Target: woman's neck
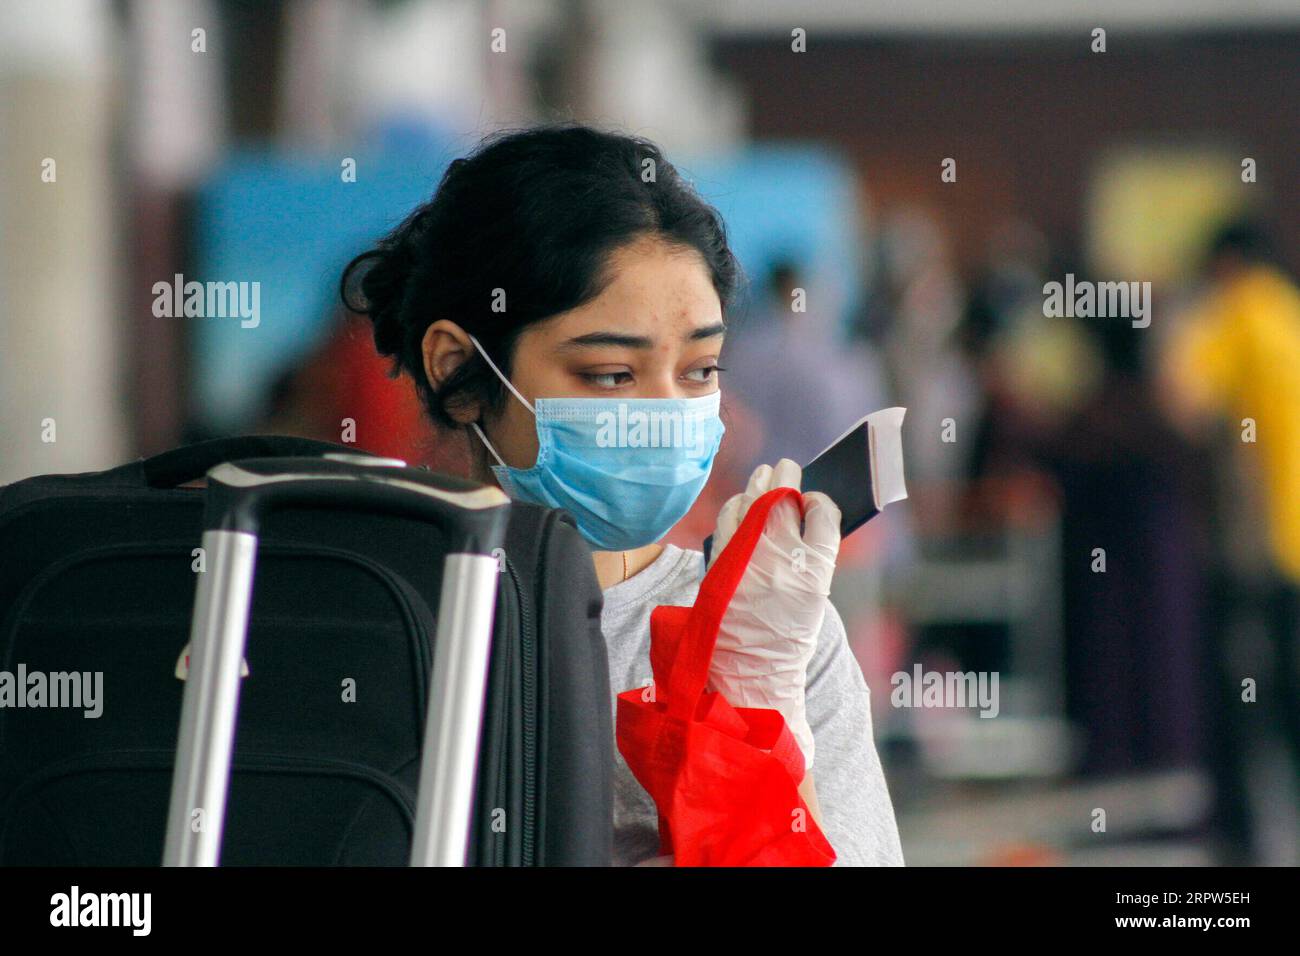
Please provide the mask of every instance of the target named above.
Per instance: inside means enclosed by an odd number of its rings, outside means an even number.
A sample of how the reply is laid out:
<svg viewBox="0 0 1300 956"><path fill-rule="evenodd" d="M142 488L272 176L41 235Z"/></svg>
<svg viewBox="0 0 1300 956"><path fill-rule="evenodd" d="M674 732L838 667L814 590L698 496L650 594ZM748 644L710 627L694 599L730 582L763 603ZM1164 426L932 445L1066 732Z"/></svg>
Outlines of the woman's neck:
<svg viewBox="0 0 1300 956"><path fill-rule="evenodd" d="M602 590L606 589L634 575L652 563L663 552L663 545L656 543L627 551L593 551L593 559L598 582Z"/></svg>

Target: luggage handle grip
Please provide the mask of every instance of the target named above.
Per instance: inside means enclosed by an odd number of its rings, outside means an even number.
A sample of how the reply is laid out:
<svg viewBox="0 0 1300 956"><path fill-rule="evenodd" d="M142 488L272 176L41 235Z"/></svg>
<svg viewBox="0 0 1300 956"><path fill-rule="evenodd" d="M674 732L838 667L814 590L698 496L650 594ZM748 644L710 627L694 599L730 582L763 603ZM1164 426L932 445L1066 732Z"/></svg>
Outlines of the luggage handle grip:
<svg viewBox="0 0 1300 956"><path fill-rule="evenodd" d="M363 453L354 447L294 436L266 435L250 435L215 439L190 444L155 455L139 462L147 486L153 488L172 488L201 478L213 467L223 462L235 460L268 457L308 457L341 452Z"/></svg>
<svg viewBox="0 0 1300 956"><path fill-rule="evenodd" d="M405 477L393 469L321 464L330 470L312 473L309 462L302 463L305 470L260 472L228 461L210 469L204 529L239 532L257 536L263 518L272 511L286 507L314 507L396 515L425 521L454 536L448 552L490 555L502 544L509 499L500 489L422 472L417 480Z"/></svg>

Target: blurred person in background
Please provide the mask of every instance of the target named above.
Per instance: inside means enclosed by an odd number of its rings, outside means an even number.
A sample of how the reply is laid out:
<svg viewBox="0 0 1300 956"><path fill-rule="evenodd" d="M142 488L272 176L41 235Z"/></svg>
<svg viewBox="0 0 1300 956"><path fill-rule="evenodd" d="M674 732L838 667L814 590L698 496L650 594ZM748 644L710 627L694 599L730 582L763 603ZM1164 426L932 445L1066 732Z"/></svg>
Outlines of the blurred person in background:
<svg viewBox="0 0 1300 956"><path fill-rule="evenodd" d="M839 342L832 319L817 310L817 293L809 293L798 265L783 258L770 267L760 300L751 308L743 325L743 333L729 340L725 356L729 400L742 402L759 436L752 444L753 460L739 464L745 475L760 462L789 458L806 465L861 417L888 404L875 354L864 344Z"/></svg>
<svg viewBox="0 0 1300 956"><path fill-rule="evenodd" d="M1271 565L1287 601L1293 601L1300 578L1300 288L1271 261L1266 238L1258 226L1243 221L1224 227L1213 239L1205 266L1206 290L1203 299L1180 319L1166 352L1163 379L1168 406L1176 422L1203 438L1212 419L1231 415L1242 428L1241 445L1256 445L1258 453L1252 474L1263 488ZM1246 418L1254 422L1253 436L1247 432ZM1297 607L1292 603L1290 616L1295 618Z"/></svg>
<svg viewBox="0 0 1300 956"><path fill-rule="evenodd" d="M1200 506L1204 498L1202 461L1162 415L1144 359L1145 330L1133 328L1126 318L1082 319L1095 344L1101 368L1045 452L1062 494L1068 708L1088 731L1081 770L1093 774L1200 768L1204 763L1206 672ZM1105 574L1095 568L1096 548L1104 549Z"/></svg>
<svg viewBox="0 0 1300 956"><path fill-rule="evenodd" d="M1085 729L1080 768L1087 775L1199 766L1204 689L1198 684L1205 665L1198 597L1202 578L1197 547L1197 463L1186 444L1160 414L1143 359L1144 332L1117 318L1077 319L1044 315L1043 278L1082 271L1066 262L1037 260L1036 270L1009 282L995 264L973 287L961 338L981 381L985 401L969 463L972 515L1021 522L1035 499L1061 514L1067 715ZM1106 574L1094 571L1094 548L1105 550Z"/></svg>
<svg viewBox="0 0 1300 956"><path fill-rule="evenodd" d="M964 425L975 417L980 401L979 385L955 334L962 324L965 290L953 262L948 232L934 216L921 208L905 207L887 216L881 237L890 305L883 337L884 356L899 404L909 407L908 422L913 434L926 436L910 445L909 478L916 512L934 527L942 527L954 517L962 464L951 443L929 438L940 435L948 419L958 424L957 447L969 447Z"/></svg>
<svg viewBox="0 0 1300 956"><path fill-rule="evenodd" d="M1162 397L1173 421L1216 453L1218 488L1213 497L1218 563L1212 623L1219 694L1213 701L1226 730L1217 739L1220 797L1230 838L1238 842L1254 836L1244 760L1264 724L1246 706L1242 684L1247 676L1258 679L1258 704L1281 730L1300 782L1300 691L1296 647L1300 637L1300 289L1273 261L1267 236L1258 223L1243 219L1223 226L1211 240L1203 265L1204 293L1176 322L1166 345L1161 371ZM1229 621L1243 611L1263 620L1272 650L1272 674L1243 673L1229 652Z"/></svg>
<svg viewBox="0 0 1300 956"><path fill-rule="evenodd" d="M771 264L761 291L723 353L729 410L728 429L736 441L729 480L741 482L760 462L789 458L806 466L864 415L892 404L876 347L861 337L846 342L837 334L835 321L818 308L822 297L805 286L805 272L792 260L778 259ZM904 624L879 602L880 578L910 564L913 552L911 516L907 500L893 504L872 522L842 542L838 562L843 619L853 651L871 683L884 687L901 660L905 649ZM888 719L882 695L876 698L882 718ZM725 496L739 487L723 490Z"/></svg>
<svg viewBox="0 0 1300 956"><path fill-rule="evenodd" d="M770 266L759 299L752 304L724 352L728 405L735 431L730 481L740 485L725 491L726 495L738 490L758 463L788 458L806 466L865 415L893 404L880 356L874 345L858 336L850 340L838 333L835 319L818 308L822 296L806 287L804 271L792 260L779 259ZM863 531L843 543L840 557L849 563L875 551L871 563L901 564L910 554L908 509L906 501L895 504Z"/></svg>

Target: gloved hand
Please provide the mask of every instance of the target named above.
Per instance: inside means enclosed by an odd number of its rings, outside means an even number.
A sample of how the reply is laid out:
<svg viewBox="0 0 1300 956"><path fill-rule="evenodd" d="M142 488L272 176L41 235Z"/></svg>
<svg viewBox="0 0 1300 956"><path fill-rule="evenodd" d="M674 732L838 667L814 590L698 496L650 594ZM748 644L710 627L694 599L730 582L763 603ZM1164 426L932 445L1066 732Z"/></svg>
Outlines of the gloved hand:
<svg viewBox="0 0 1300 956"><path fill-rule="evenodd" d="M826 611L840 540L840 510L824 493L812 492L804 495L804 531L801 537L799 505L791 498L777 503L771 510L748 567L722 621L710 669L709 689L720 691L732 706L776 709L783 715L804 755L806 768L813 767L814 742L805 707L806 676ZM774 468L764 464L754 471L744 492L729 499L719 513L711 558L723 552L753 501L774 487L800 488L801 469L795 462L783 458Z"/></svg>

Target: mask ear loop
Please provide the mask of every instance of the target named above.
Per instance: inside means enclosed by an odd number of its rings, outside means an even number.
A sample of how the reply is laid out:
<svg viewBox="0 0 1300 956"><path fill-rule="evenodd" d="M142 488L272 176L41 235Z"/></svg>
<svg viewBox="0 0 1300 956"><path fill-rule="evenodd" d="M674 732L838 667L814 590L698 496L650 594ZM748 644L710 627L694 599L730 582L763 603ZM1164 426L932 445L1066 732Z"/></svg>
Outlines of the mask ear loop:
<svg viewBox="0 0 1300 956"><path fill-rule="evenodd" d="M496 460L499 466L504 468L508 467L498 454L477 423L475 421L471 426L487 449Z"/></svg>
<svg viewBox="0 0 1300 956"><path fill-rule="evenodd" d="M536 414L534 408L502 373L475 337L469 334L470 340L477 350L498 377L513 394L531 413ZM504 461L489 441L477 422L470 423L480 439L501 467L508 467Z"/></svg>

